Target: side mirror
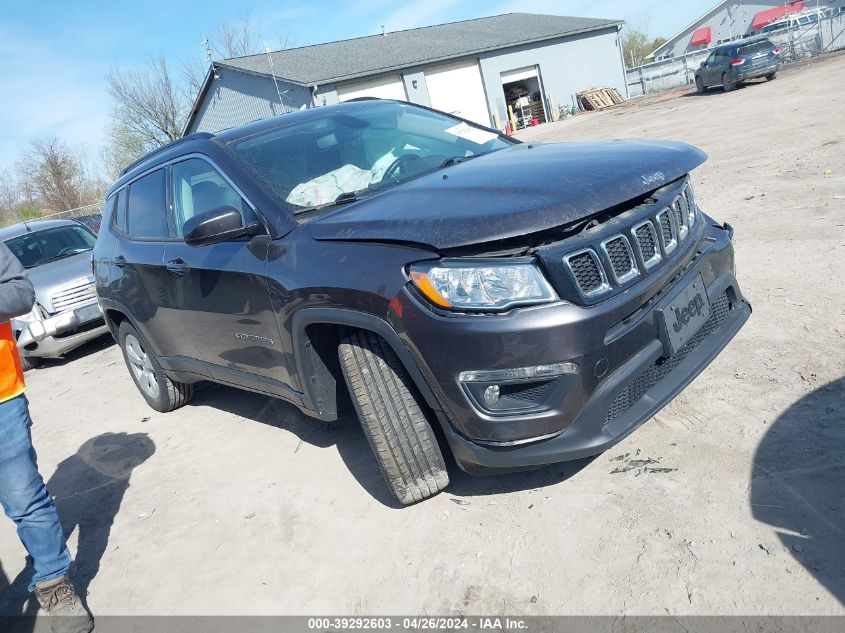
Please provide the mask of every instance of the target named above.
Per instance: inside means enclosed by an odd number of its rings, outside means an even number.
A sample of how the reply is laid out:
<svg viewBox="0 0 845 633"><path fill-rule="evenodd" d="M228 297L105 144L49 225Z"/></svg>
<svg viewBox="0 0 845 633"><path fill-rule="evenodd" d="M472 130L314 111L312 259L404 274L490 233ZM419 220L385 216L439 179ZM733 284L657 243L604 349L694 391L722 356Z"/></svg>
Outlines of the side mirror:
<svg viewBox="0 0 845 633"><path fill-rule="evenodd" d="M700 68L703 68L707 66L707 61L705 60L706 61L702 61L700 65Z"/></svg>
<svg viewBox="0 0 845 633"><path fill-rule="evenodd" d="M248 234L253 227L245 227L240 212L233 207L225 205L189 218L185 223L183 229L185 242L190 246L194 247L221 243Z"/></svg>

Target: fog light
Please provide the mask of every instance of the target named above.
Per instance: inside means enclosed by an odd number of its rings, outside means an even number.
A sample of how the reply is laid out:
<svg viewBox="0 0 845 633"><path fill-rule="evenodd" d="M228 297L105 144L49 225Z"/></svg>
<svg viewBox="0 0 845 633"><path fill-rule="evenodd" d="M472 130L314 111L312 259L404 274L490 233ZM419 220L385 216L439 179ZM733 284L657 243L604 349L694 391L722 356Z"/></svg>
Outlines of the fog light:
<svg viewBox="0 0 845 633"><path fill-rule="evenodd" d="M494 405L498 402L500 395L500 387L497 385L492 385L487 387L484 391L483 396L485 403L489 405Z"/></svg>

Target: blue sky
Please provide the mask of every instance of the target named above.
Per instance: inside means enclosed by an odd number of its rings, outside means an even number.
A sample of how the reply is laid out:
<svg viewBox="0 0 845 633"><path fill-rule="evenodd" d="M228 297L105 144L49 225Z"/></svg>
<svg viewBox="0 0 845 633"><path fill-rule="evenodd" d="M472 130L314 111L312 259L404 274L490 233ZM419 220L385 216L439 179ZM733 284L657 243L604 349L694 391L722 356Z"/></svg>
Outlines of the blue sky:
<svg viewBox="0 0 845 633"><path fill-rule="evenodd" d="M90 157L97 157L110 106L103 76L112 68L139 66L161 52L177 67L180 61L203 53L199 42L222 22L235 21L248 12L272 48L285 36L298 46L374 34L384 25L388 31L516 11L621 19L648 24L650 34L669 36L706 11L716 0L681 0L669 3L664 0L500 0L340 0L314 1L248 0L241 2L218 0L136 0L132 1L48 0L15 2L6 0L0 16L0 169L12 166L31 139L54 135L73 145L86 144Z"/></svg>

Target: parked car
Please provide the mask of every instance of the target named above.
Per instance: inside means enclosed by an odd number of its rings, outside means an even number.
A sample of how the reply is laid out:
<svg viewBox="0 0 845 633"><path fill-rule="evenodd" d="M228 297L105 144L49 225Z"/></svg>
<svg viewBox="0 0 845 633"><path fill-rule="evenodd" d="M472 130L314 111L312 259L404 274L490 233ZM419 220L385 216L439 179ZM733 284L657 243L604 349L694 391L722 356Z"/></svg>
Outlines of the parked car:
<svg viewBox="0 0 845 633"><path fill-rule="evenodd" d="M832 11L816 8L794 13L772 22L763 27L759 32L768 35L802 27L817 26L819 21L832 14Z"/></svg>
<svg viewBox="0 0 845 633"><path fill-rule="evenodd" d="M71 220L35 220L0 229L0 237L20 261L34 285L36 300L31 313L11 320L25 371L37 365L41 358L59 357L90 340L108 333L97 299L91 265L91 258L96 236L85 226Z"/></svg>
<svg viewBox="0 0 845 633"><path fill-rule="evenodd" d="M735 278L731 228L703 214L695 202L689 173L707 158L700 150L679 142L625 141L532 145L423 107L391 101L364 100L292 113L213 134L192 134L134 163L107 193L105 219L93 254L97 289L108 325L122 348L131 377L152 409L169 412L191 401L196 381L209 380L283 398L317 420L334 421L351 400L389 488L403 505L434 495L449 483L442 450L451 450L458 464L470 473L522 469L601 453L651 417L710 363L747 320L751 310Z"/></svg>
<svg viewBox="0 0 845 633"><path fill-rule="evenodd" d="M708 87L722 86L725 92L730 92L747 80L763 77L770 81L775 79L782 64L781 49L766 38L757 38L738 40L715 48L695 72L696 91L703 94Z"/></svg>

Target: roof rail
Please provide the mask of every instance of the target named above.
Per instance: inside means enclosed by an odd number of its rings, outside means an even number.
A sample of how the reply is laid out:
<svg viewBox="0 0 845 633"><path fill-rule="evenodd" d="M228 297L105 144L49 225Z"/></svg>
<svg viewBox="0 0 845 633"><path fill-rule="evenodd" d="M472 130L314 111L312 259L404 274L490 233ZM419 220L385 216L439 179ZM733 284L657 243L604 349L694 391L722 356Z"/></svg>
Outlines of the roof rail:
<svg viewBox="0 0 845 633"><path fill-rule="evenodd" d="M186 141L213 138L214 134L207 132L198 132L182 137L164 145L144 155L130 164L122 170L121 175L122 176L126 174L132 169L154 156L179 144Z"/></svg>

